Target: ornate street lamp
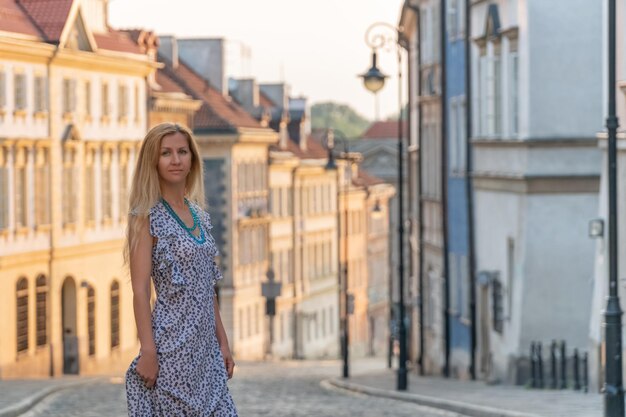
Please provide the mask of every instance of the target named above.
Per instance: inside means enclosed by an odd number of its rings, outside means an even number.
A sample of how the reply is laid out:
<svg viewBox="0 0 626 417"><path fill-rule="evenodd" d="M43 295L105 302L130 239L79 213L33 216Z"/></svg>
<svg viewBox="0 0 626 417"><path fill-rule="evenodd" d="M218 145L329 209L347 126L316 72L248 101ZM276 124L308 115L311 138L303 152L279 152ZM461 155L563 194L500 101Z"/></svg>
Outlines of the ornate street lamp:
<svg viewBox="0 0 626 417"><path fill-rule="evenodd" d="M608 205L609 213L608 226L609 294L607 298L607 305L604 311L604 320L605 336L604 351L606 360L605 364L604 401L604 417L624 417L624 391L622 377L622 324L621 320L622 312L620 305L618 286L618 257L617 194L617 129L619 124L616 113L616 0L609 0L608 5L608 112L606 123L608 134L607 158L608 184Z"/></svg>
<svg viewBox="0 0 626 417"><path fill-rule="evenodd" d="M376 66L376 50L390 45L395 45L397 51L398 65L398 147L398 249L399 256L398 269L399 304L398 311L399 363L397 377L397 390L406 390L408 383L406 361L407 363L407 349L404 296L404 225L403 206L404 202L403 167L403 135L402 112L402 56L399 44L401 34L403 29L384 22L376 22L367 29L365 36L366 43L372 50L372 67L365 73L359 76L363 79L364 86L375 95L384 85L386 77ZM379 32L373 32L374 29L385 29L394 35L386 35Z"/></svg>

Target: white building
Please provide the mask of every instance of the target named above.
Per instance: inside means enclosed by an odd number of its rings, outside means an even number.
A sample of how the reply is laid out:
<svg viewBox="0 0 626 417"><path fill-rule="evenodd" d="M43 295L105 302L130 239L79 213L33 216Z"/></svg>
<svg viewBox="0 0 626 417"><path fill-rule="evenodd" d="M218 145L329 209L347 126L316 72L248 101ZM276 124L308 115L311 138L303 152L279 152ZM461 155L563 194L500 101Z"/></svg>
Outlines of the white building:
<svg viewBox="0 0 626 417"><path fill-rule="evenodd" d="M600 166L600 156L595 137L602 122L602 27L601 23L602 3L578 0L474 1L471 10L472 39L471 52L472 92L472 142L474 150L474 173L477 269L478 371L484 378L526 383L528 366L522 358L527 357L532 341L566 340L569 348L584 349L587 345L587 330L590 313L594 243L587 236L587 222L597 215Z"/></svg>
<svg viewBox="0 0 626 417"><path fill-rule="evenodd" d="M589 382L592 390L599 390L604 382L604 331L601 326L604 321L603 311L607 304L609 274L608 243L609 234L608 213L607 143L607 138L604 119L598 130L604 132L599 135L599 147L603 155L601 166L602 173L601 178L599 210L599 218L604 222L604 231L602 236L597 240L593 295L589 336ZM626 8L623 2L619 1L615 3L617 8L616 63L616 97L617 115L619 123L617 141L617 193L618 209L617 218L618 234L617 238L618 244L618 294L620 298L621 307L624 311L626 295L624 278L626 249L624 238L626 234L626 218L622 202L626 196L625 170L626 165L625 140L624 128L626 117L626 97L624 87L626 83L626 56L623 49L626 44L626 31L622 28L626 18ZM602 73L603 92L607 92L608 74L607 38L604 36L604 53L601 58L603 65L599 66ZM605 93L602 102L604 111L603 116L608 114L608 98ZM602 24L608 24L607 10L603 9ZM622 326L622 337L625 330ZM624 343L622 338L622 347Z"/></svg>

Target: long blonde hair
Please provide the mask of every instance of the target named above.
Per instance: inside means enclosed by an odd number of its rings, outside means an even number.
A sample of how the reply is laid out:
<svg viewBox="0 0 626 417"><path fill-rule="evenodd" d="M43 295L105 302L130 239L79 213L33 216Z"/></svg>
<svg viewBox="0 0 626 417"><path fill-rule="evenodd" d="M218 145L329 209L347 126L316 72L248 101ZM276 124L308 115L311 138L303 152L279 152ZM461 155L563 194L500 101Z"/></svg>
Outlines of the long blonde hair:
<svg viewBox="0 0 626 417"><path fill-rule="evenodd" d="M155 206L161 197L161 191L157 166L159 161L162 138L171 134L180 133L186 136L192 156L191 168L186 180L185 194L187 199L204 208L204 194L203 171L198 145L190 130L184 126L174 123L162 123L153 127L143 139L136 163L132 181L128 206L130 211L128 218L124 251L124 261L127 266L130 260L130 253L136 248L137 242L136 237L143 222L148 216L151 208Z"/></svg>

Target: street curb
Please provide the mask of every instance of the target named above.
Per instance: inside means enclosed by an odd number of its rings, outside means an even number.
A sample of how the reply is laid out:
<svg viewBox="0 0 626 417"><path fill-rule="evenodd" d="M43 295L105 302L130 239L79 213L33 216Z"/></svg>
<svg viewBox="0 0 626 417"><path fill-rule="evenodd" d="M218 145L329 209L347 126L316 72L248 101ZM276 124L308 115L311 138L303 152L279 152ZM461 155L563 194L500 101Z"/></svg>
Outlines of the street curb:
<svg viewBox="0 0 626 417"><path fill-rule="evenodd" d="M90 380L86 381L74 381L59 385L51 386L42 389L33 394L26 397L20 401L13 405L0 409L0 417L17 417L25 413L47 397L59 391L94 382L96 380Z"/></svg>
<svg viewBox="0 0 626 417"><path fill-rule="evenodd" d="M342 380L336 379L330 379L323 381L333 386L338 388L368 395L388 398L403 401L410 402L429 407L454 412L469 417L542 417L535 414L505 410L457 401L439 398L430 397L417 394L387 390L365 386Z"/></svg>

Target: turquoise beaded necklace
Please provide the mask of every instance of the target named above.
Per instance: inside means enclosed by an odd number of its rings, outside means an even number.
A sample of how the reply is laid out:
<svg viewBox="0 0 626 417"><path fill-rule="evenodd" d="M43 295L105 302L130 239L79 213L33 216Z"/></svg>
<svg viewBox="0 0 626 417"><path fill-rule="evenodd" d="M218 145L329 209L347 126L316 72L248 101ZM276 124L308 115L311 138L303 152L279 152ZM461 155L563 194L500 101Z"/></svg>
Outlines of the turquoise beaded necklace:
<svg viewBox="0 0 626 417"><path fill-rule="evenodd" d="M205 242L205 236L204 231L200 224L197 214L189 203L187 199L184 199L185 204L189 209L192 216L193 221L193 225L191 227L187 227L186 225L169 204L165 199L161 198L161 201L167 210L170 214L177 222L193 239L196 243L201 244ZM192 232L198 228L199 230L199 235L197 236Z"/></svg>

